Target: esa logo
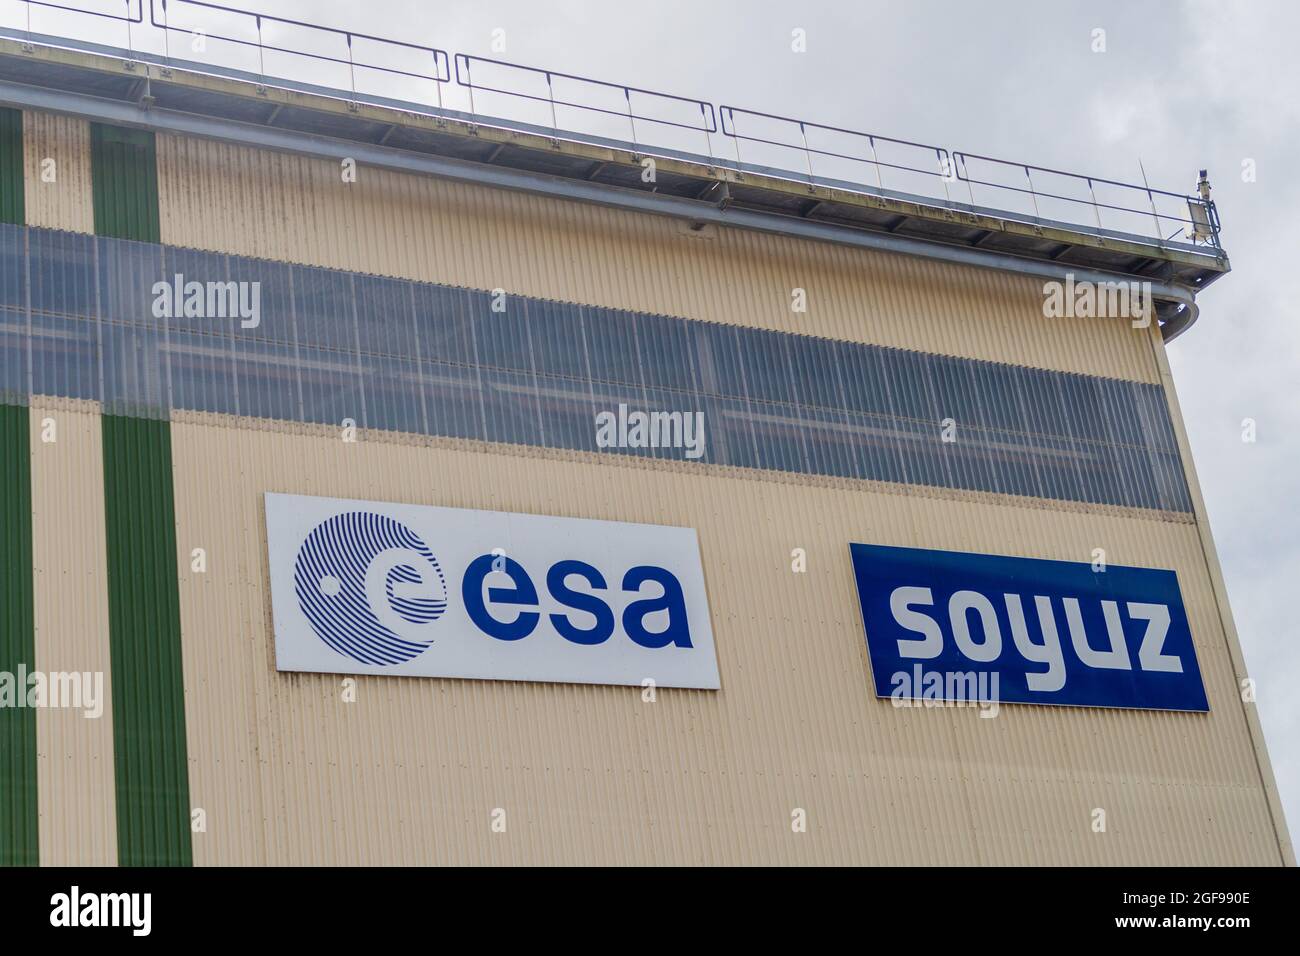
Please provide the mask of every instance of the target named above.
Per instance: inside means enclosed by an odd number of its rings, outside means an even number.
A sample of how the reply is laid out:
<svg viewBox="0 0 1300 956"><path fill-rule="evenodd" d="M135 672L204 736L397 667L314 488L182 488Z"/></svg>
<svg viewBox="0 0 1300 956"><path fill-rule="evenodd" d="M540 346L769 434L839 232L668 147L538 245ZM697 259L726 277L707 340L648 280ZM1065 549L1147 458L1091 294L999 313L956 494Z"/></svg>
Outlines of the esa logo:
<svg viewBox="0 0 1300 956"><path fill-rule="evenodd" d="M534 633L542 619L539 596L536 585L520 563L508 557L485 553L471 562L463 577L462 594L467 613L479 630L501 641L517 641ZM591 564L572 559L555 562L545 576L547 592L560 610L546 615L549 624L565 640L577 645L598 645L608 641L616 629L616 613L599 593L610 590L605 576ZM663 594L629 601L621 613L623 633L634 643L649 650L672 646L691 648L692 644L681 583L670 571L660 567L640 565L628 569L620 581L624 595L638 595L645 583L657 585ZM506 575L510 586L484 586L493 571ZM593 622L584 627L574 622L572 611L581 612ZM654 630L646 624L652 615L667 622L662 629ZM492 608L522 608L512 618ZM575 578L587 586L585 592L572 586Z"/></svg>
<svg viewBox="0 0 1300 956"><path fill-rule="evenodd" d="M417 657L434 642L433 625L447 609L447 586L441 567L423 540L409 528L386 516L364 512L351 512L335 516L319 524L306 538L297 556L294 571L294 587L300 608L321 640L336 651L360 663L386 665L403 663Z"/></svg>
<svg viewBox="0 0 1300 956"><path fill-rule="evenodd" d="M424 540L408 526L381 514L355 511L334 516L318 524L305 538L294 564L294 588L298 603L316 635L333 650L361 664L394 665L413 660L437 642L437 623L448 610L448 577ZM693 647L683 588L677 577L665 568L646 564L633 565L616 580L622 593L617 599L609 595L610 582L598 567L580 560L566 559L553 562L543 578L547 600L521 562L498 552L475 556L461 576L459 594L467 617L480 634L504 642L517 642L544 628L573 645L590 646L607 643L619 628L632 643L646 649Z"/></svg>

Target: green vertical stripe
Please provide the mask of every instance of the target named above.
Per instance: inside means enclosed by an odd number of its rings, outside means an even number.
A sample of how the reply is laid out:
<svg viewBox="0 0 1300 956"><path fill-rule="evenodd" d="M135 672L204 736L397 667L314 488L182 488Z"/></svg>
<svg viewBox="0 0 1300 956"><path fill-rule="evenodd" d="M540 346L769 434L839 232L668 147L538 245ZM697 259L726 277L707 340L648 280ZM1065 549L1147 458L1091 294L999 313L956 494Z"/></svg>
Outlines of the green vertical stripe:
<svg viewBox="0 0 1300 956"><path fill-rule="evenodd" d="M192 858L170 430L168 421L106 415L102 417L115 771L117 804L118 857L120 865L191 865Z"/></svg>
<svg viewBox="0 0 1300 956"><path fill-rule="evenodd" d="M22 111L9 108L0 108L0 222L22 225L25 221L23 130Z"/></svg>
<svg viewBox="0 0 1300 956"><path fill-rule="evenodd" d="M26 706L26 682L18 677L35 671L34 644L31 488L29 438L29 409L21 405L0 405L0 671L8 685L0 699L0 865L37 865L38 841L36 710Z"/></svg>
<svg viewBox="0 0 1300 956"><path fill-rule="evenodd" d="M159 209L154 133L91 123L93 203L96 235L151 242L160 242Z"/></svg>
<svg viewBox="0 0 1300 956"><path fill-rule="evenodd" d="M169 421L103 414L102 423L110 629L110 647L119 864L129 866L191 865L192 857L170 434ZM161 241L154 133L91 123L93 205L96 235L157 243Z"/></svg>

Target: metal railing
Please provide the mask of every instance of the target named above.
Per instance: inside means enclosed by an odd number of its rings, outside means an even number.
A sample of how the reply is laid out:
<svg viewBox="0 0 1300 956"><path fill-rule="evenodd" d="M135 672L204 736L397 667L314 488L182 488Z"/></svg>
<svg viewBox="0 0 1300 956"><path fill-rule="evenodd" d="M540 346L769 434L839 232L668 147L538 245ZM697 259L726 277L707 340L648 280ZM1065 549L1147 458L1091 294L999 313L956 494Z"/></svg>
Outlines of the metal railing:
<svg viewBox="0 0 1300 956"><path fill-rule="evenodd" d="M183 33L255 48L259 51L259 71L265 75L264 54L269 51L349 66L352 92L356 92L356 69L362 69L442 84L450 81L449 54L440 49L302 21L200 0L150 0L150 18L153 25L167 33ZM203 11L249 18L257 34L257 41L201 29L201 25L177 26L170 22L169 3L175 8L198 8ZM263 24L275 24L311 31L315 34L344 39L347 54L345 58L264 42ZM354 41L377 44L392 53L398 50L412 52L431 58L433 73L428 73L358 60L354 56ZM158 18L158 3L162 8L162 22Z"/></svg>
<svg viewBox="0 0 1300 956"><path fill-rule="evenodd" d="M712 135L720 132L734 144L736 167L809 183L940 199L948 206L967 206L950 195L950 187L964 183L971 210L987 209L1033 222L1076 225L1089 214L1097 231L1144 235L1162 243L1176 238L1220 250L1220 220L1203 175L1198 196L1015 162L810 121L724 105L716 108L708 101L511 62L455 53L454 87L467 93L470 115L488 122L524 124L519 118L479 112L474 93L498 95L523 103L542 104L549 112L549 122L526 124L534 128L549 128L557 142L562 134L558 109L575 109L608 125L626 123L632 147L672 152L667 142L646 143L637 123L702 135L709 163L715 162ZM348 67L352 99L357 97L357 70L372 71L407 80L432 81L439 110L444 110L442 85L452 82L451 56L441 49L200 0L149 0L151 24L161 31L165 61L171 62L168 36L178 32L256 49L260 77L266 79L266 53L283 54ZM128 49L134 55L131 26L143 22L143 0L120 0L120 13L104 12L118 0L97 0L98 9L56 0L19 0L25 4L29 36L33 6L126 22ZM314 52L264 35L265 25L278 33L298 31L343 42L347 55ZM200 22L181 26L172 22L173 11L183 10L200 18L241 20L249 26L249 36L203 30ZM805 172L795 172L795 165L759 163L753 153L767 150L783 155L801 154ZM378 46L388 63L356 58L356 44ZM991 207L976 205L976 189L997 191ZM402 55L430 64L431 72L397 64ZM566 132L569 139L612 135L587 130ZM1050 209L1063 209L1074 218L1056 219ZM1028 208L1016 212L1013 197ZM752 146L742 156L741 143ZM418 94L402 102L418 102Z"/></svg>
<svg viewBox="0 0 1300 956"><path fill-rule="evenodd" d="M708 136L718 130L715 112L711 103L682 96L499 60L457 53L455 57L455 74L457 83L469 90L472 113L474 91L495 93L549 104L552 130L559 131L556 106L573 108L628 120L631 142L638 143L636 121L704 133L708 145ZM582 88L595 88L622 94L624 109L618 109L556 96L556 80ZM546 95L493 85L490 79L486 82L475 81L472 76L474 64L479 64L481 77L485 72L509 76L539 78L545 83ZM633 96L662 106L690 108L681 119L671 119L634 110ZM694 119L695 112L699 113L698 122L688 122L687 118Z"/></svg>
<svg viewBox="0 0 1300 956"><path fill-rule="evenodd" d="M101 0L100 6L107 7L111 6L124 8L125 15L112 13L54 2L50 0L23 0L27 5L30 17L30 7L37 6L84 14L130 23L143 23L143 0ZM132 5L135 9L135 14L131 14Z"/></svg>
<svg viewBox="0 0 1300 956"><path fill-rule="evenodd" d="M1086 206L1091 209L1098 229L1108 228L1102 219L1103 211L1141 218L1150 217L1154 223L1157 237L1163 236L1170 222L1179 225L1174 234L1164 238L1171 239L1180 234L1194 242L1202 242L1218 248L1219 220L1216 205L1207 198L1155 189L1146 184L1140 185L962 152L953 151L956 178L967 184L974 205L974 186L1010 191L1029 197L1036 217L1041 217L1040 200L1054 201L1073 206ZM1024 185L982 178L970 168L980 163L1024 178ZM1066 194L1054 185L1043 186L1045 181L1086 188L1087 196ZM1099 187L1133 199L1106 202L1096 196ZM1143 196L1147 200L1144 206L1126 204L1139 202ZM1039 178L1039 185L1034 182L1035 173Z"/></svg>
<svg viewBox="0 0 1300 956"><path fill-rule="evenodd" d="M739 142L743 141L795 150L804 153L809 181L815 180L814 156L869 165L875 172L878 187L884 189L884 169L912 173L944 179L951 176L952 163L948 150L941 147L902 140L871 133L815 123L809 121L724 105L719 107L723 134L736 142L737 163L741 161ZM773 134L783 130L793 134L797 127L799 142L793 142L740 132L736 117L742 117L773 129ZM846 152L812 145L819 134L864 144L870 155L859 152ZM896 163L880 156L882 147L889 151L901 152ZM904 160L916 155L916 165ZM810 141L810 131L815 139Z"/></svg>
<svg viewBox="0 0 1300 956"><path fill-rule="evenodd" d="M110 20L123 23L125 27L126 47L128 51L134 51L134 40L132 27L143 23L143 0L97 0L98 9L94 9L46 0L21 0L25 5L25 29L29 46L32 38L32 7L52 9L66 13L83 14L103 20ZM114 13L105 8L120 8L122 13Z"/></svg>

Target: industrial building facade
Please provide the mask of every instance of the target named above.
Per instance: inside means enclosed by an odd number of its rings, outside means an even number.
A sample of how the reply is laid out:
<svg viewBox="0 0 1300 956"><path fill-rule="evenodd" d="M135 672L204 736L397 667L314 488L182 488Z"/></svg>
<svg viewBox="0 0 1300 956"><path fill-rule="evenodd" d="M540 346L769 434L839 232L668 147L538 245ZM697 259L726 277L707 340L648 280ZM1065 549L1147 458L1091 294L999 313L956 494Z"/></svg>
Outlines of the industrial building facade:
<svg viewBox="0 0 1300 956"><path fill-rule="evenodd" d="M108 690L98 719L74 709L4 707L0 850L6 864L1290 864L1293 859L1164 353L1172 322L1044 315L1044 273L1010 268L987 244L969 244L967 262L917 251L949 240L889 234L874 246L844 236L877 233L830 221L816 235L744 207L744 189L852 205L843 191L663 158L664 195L598 176L638 178L643 155L113 58L0 39L0 411L1 671L103 673ZM303 673L277 669L267 534L267 493L694 528L719 679L717 690L506 680ZM1204 711L1007 704L992 720L966 708L900 707L875 692L850 548L851 543L1089 563L1175 572L1208 705ZM698 455L674 447L605 447L593 422L622 408L703 414ZM187 310L190 283L259 291L246 311ZM731 186L734 203L667 195L693 176ZM1154 276L1202 264L1173 246L1142 250ZM249 138L247 122L296 111L318 125ZM403 139L422 132L457 166L426 168ZM471 150L500 145L517 156L508 182ZM1096 238L1034 226L1023 233L1052 248ZM930 211L869 195L862 206L925 219ZM593 170L565 196L560 161L579 160ZM1017 223L971 213L972 229L1016 232ZM384 131L349 143L348 123Z"/></svg>

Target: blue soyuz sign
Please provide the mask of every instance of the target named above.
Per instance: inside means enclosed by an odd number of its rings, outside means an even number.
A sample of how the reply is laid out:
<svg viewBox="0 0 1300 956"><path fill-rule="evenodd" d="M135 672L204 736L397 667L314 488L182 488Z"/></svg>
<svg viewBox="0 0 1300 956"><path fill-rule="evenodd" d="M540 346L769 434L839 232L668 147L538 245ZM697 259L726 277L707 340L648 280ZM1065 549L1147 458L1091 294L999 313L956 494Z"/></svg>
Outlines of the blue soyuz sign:
<svg viewBox="0 0 1300 956"><path fill-rule="evenodd" d="M954 688L991 685L999 702L1193 711L1209 709L1177 578L1170 570L1112 566L1095 572L1091 564L859 544L850 547L877 697L955 700Z"/></svg>

